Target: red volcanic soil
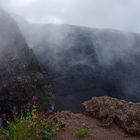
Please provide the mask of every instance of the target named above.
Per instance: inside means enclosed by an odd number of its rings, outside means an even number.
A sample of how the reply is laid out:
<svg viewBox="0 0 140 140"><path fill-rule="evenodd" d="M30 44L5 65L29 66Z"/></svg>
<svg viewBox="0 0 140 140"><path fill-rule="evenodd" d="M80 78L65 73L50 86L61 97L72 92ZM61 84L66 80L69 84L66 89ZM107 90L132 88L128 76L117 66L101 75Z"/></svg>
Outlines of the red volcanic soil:
<svg viewBox="0 0 140 140"><path fill-rule="evenodd" d="M101 122L94 118L92 118L83 114L76 114L66 111L65 111L57 114L57 118L64 124L65 124L65 130L61 132L59 132L56 136L57 140L80 140L74 136L74 132L78 129L84 127L88 129L88 135L82 140L140 140L140 136L131 136L127 134L120 128L114 124L111 127L107 128L101 126Z"/></svg>

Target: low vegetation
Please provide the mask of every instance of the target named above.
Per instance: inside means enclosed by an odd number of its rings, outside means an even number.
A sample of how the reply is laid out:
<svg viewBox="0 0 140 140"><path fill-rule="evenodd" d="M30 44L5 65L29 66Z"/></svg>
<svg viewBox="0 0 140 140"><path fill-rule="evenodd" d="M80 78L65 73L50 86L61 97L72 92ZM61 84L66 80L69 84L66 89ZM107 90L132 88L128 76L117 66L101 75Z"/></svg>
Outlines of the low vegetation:
<svg viewBox="0 0 140 140"><path fill-rule="evenodd" d="M27 110L27 115L23 114L19 116L15 111L14 115L14 119L12 120L5 120L7 121L7 125L6 129L0 129L0 140L55 140L55 136L56 132L61 130L62 129L61 125L56 119L49 117L47 117L44 113L40 112L37 111L36 102L37 98L35 97L33 97L32 102L32 108L30 112L28 107Z"/></svg>
<svg viewBox="0 0 140 140"><path fill-rule="evenodd" d="M86 137L88 133L88 132L87 128L81 128L79 129L74 132L74 136L80 139L82 139Z"/></svg>

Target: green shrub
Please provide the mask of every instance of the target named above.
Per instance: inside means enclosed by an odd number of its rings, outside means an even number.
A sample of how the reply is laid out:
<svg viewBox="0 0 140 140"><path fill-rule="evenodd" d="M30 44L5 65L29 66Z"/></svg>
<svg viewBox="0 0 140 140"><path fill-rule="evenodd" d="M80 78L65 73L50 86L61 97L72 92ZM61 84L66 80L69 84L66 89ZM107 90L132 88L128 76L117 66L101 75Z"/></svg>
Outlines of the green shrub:
<svg viewBox="0 0 140 140"><path fill-rule="evenodd" d="M55 132L61 129L61 126L57 123L52 120L47 122L46 118L45 120L45 115L40 116L36 115L29 115L29 116L17 118L13 121L9 122L9 124L7 130L7 139L10 140L54 140L54 138Z"/></svg>
<svg viewBox="0 0 140 140"><path fill-rule="evenodd" d="M7 131L7 136L9 140L24 140L29 138L31 134L31 131L29 127L29 122L30 124L29 118L22 118L18 119L14 120L16 121L9 122L8 128Z"/></svg>
<svg viewBox="0 0 140 140"><path fill-rule="evenodd" d="M60 130L61 128L60 124L52 119L48 119L45 115L44 113L40 112L37 111L37 108L34 101L33 104L30 110L28 109L27 108L27 113L23 115L17 116L17 115L16 111L14 115L14 120L6 122L8 123L8 126L6 130L6 136L7 140L54 140L54 136L56 131ZM33 101L37 100L36 99L34 96Z"/></svg>
<svg viewBox="0 0 140 140"><path fill-rule="evenodd" d="M88 133L88 132L87 128L81 128L79 129L74 132L74 136L80 139L82 139L86 137Z"/></svg>

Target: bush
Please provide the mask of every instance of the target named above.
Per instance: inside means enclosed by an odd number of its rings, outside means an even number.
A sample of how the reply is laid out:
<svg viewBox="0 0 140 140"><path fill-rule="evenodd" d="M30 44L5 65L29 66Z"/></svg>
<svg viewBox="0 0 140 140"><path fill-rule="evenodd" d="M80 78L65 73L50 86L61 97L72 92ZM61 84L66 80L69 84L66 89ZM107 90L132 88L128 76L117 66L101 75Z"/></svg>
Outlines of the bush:
<svg viewBox="0 0 140 140"><path fill-rule="evenodd" d="M74 136L80 139L82 139L86 137L88 133L88 132L87 128L81 128L79 129L74 132Z"/></svg>
<svg viewBox="0 0 140 140"><path fill-rule="evenodd" d="M54 135L57 127L56 126L58 125L53 122L48 122L48 123L44 120L41 119L37 117L35 118L31 116L26 117L17 119L14 121L9 123L8 129L7 130L7 134L8 140L54 140Z"/></svg>
<svg viewBox="0 0 140 140"><path fill-rule="evenodd" d="M9 140L24 140L29 138L31 134L31 131L29 127L30 123L31 123L29 118L28 117L26 118L22 118L14 120L16 121L10 122L9 121L9 125L7 131L7 136Z"/></svg>
<svg viewBox="0 0 140 140"><path fill-rule="evenodd" d="M0 137L2 136L4 137L2 140L38 140L54 140L55 135L56 131L60 130L61 128L61 126L57 120L47 118L45 114L41 112L38 112L37 109L35 101L36 100L38 99L34 97L32 107L28 108L27 109L26 114L27 115L23 114L19 116L15 109L14 110L14 119L9 121L7 121L7 127L5 131L1 131ZM1 128L0 130L2 130ZM3 133L1 132L5 132Z"/></svg>

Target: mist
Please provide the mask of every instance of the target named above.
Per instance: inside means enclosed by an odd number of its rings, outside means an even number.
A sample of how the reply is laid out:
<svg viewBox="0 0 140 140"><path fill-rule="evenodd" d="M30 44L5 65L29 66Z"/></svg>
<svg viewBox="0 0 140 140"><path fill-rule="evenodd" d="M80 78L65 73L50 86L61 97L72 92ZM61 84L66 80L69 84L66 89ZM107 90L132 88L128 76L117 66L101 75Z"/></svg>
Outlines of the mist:
<svg viewBox="0 0 140 140"><path fill-rule="evenodd" d="M133 101L140 101L140 65L139 67L140 59L140 36L139 32L140 27L139 20L139 6L140 2L137 0L133 1L109 0L86 0L88 1L80 0L73 0L69 1L65 0L48 0L44 1L34 0L13 0L9 1L1 1L1 7L10 13L11 17L13 17L20 30L20 32L23 36L29 48L33 50L41 68L47 73L55 95L57 109L68 109L76 111L81 110L81 103L93 96L101 96L105 95L123 99ZM8 26L10 28L9 23Z"/></svg>
<svg viewBox="0 0 140 140"><path fill-rule="evenodd" d="M48 72L50 81L51 81L56 99L56 106L60 109L69 109L75 111L79 111L81 108L81 103L85 100L89 99L93 96L102 96L106 95L127 100L136 102L140 100L140 80L139 75L140 67L139 65L140 61L139 57L140 49L140 35L137 33L131 33L122 31L105 29L101 29L77 26L62 24L48 24L44 25L40 24L31 24L31 28L26 28L28 25L20 27L29 45L34 51L40 63L44 69Z"/></svg>
<svg viewBox="0 0 140 140"><path fill-rule="evenodd" d="M44 0L4 0L0 0L0 7L1 7L12 13L19 15L23 17L32 23L40 23L45 24L47 23L68 24L84 26L95 28L107 28L116 29L133 32L140 32L140 11L139 7L140 5L140 1L138 0L85 0Z"/></svg>
<svg viewBox="0 0 140 140"><path fill-rule="evenodd" d="M129 139L133 135L132 139L139 139L140 129L140 37L140 13L139 6L140 2L136 0L68 0L6 0L4 1L0 0L0 139L7 139L24 140L36 138L41 140L46 138L49 139L75 139L79 138L92 139L96 138L103 139L107 136L108 140L117 139ZM102 129L102 126L108 127L111 126L111 129ZM98 118L103 125L96 124ZM120 128L123 128L125 131L121 133ZM114 137L111 132L116 132ZM61 132L62 128L66 131ZM84 135L81 135L82 130Z"/></svg>

